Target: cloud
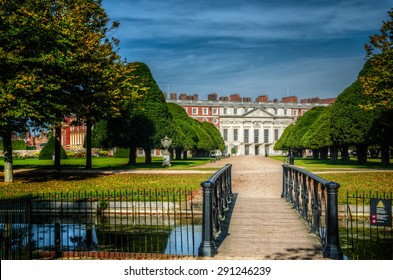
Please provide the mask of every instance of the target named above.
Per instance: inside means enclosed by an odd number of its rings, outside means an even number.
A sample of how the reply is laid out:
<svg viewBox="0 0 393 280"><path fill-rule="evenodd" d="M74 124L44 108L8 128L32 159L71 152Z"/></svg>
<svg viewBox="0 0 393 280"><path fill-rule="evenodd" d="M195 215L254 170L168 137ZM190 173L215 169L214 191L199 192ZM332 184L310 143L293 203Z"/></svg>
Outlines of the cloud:
<svg viewBox="0 0 393 280"><path fill-rule="evenodd" d="M115 35L121 42L120 54L130 61L143 61L149 65L157 82L162 89L166 91L168 83L174 91L200 94L204 96L211 92L226 94L238 92L243 96L254 97L263 93L279 98L286 94L287 87L302 98L317 96L323 97L336 96L354 81L364 61L363 44L368 41L368 36L377 32L391 5L387 0L372 1L366 0L336 0L326 1L302 0L298 1L282 0L261 1L257 0L200 0L196 1L158 0L104 0L104 5L111 19L120 21L120 27Z"/></svg>

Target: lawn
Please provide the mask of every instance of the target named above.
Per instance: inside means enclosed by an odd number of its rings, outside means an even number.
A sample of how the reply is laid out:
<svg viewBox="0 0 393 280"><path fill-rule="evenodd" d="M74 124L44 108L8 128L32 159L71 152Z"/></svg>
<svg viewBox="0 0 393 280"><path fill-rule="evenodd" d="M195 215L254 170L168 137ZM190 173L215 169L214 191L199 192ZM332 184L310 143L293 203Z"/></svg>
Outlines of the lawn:
<svg viewBox="0 0 393 280"><path fill-rule="evenodd" d="M393 191L393 167L381 168L380 159L368 159L368 163L363 165L358 164L355 157L347 163L342 163L339 159L338 161L322 160L316 160L309 158L295 158L295 165L310 172L314 173L325 180L337 182L340 184L339 195L339 203L345 203L346 201L347 192L351 195L357 192L362 192L375 194L378 193L380 194L384 192L390 194L391 198ZM282 162L283 162L284 158L283 156L279 157L271 157Z"/></svg>
<svg viewBox="0 0 393 280"><path fill-rule="evenodd" d="M295 158L294 164L308 171L312 172L332 170L336 170L343 169L341 170L356 169L370 169L393 170L393 166L387 167L382 167L379 159L373 158L369 158L367 164L358 164L356 158L351 158L348 163L343 163L340 159L335 161L329 159L327 160L315 160L311 158ZM284 162L284 156L272 156L270 157L279 161ZM393 164L392 160L391 163Z"/></svg>
<svg viewBox="0 0 393 280"><path fill-rule="evenodd" d="M193 158L186 160L173 160L170 167L162 167L162 157L153 157L152 164L144 164L144 158L138 158L136 166L127 166L128 159L122 158L100 157L102 158L93 158L93 171L84 173L85 159L70 159L62 160L61 164L64 171L59 175L55 175L52 171L53 165L53 161L49 160L27 159L18 159L13 161L15 170L14 179L14 184L4 183L3 162L0 163L0 197L17 196L30 194L51 193L108 192L112 193L116 191L163 189L178 189L195 190L200 188L200 183L208 179L218 168L208 168L204 167L198 168L198 166L209 162L209 158ZM185 170L189 169L205 171L209 173L193 174L184 173L180 174L149 174L115 173L119 170ZM107 174L99 171L113 171L113 174Z"/></svg>
<svg viewBox="0 0 393 280"><path fill-rule="evenodd" d="M183 189L187 191L201 189L200 183L208 179L214 172L209 173L189 174L140 174L124 173L112 174L78 172L65 172L59 175L55 175L51 172L26 171L17 174L15 181L12 184L0 182L0 197L13 197L31 194L56 193L56 194L75 193L108 193L123 192L135 190L148 190L161 189L176 190Z"/></svg>
<svg viewBox="0 0 393 280"><path fill-rule="evenodd" d="M127 165L128 161L128 158L100 157L93 157L92 160L93 169L151 169L162 168L162 157L152 157L152 164L144 164L145 158L143 157L137 157L137 165L133 166ZM53 168L54 162L51 160L27 159L13 159L13 165L14 169L27 168ZM169 169L175 169L177 170L186 169L210 162L210 158L192 158L185 160L171 160L171 167L166 167ZM85 168L86 158L71 158L69 159L62 159L61 162L62 167L67 168ZM4 164L3 160L0 160L0 168L3 169Z"/></svg>

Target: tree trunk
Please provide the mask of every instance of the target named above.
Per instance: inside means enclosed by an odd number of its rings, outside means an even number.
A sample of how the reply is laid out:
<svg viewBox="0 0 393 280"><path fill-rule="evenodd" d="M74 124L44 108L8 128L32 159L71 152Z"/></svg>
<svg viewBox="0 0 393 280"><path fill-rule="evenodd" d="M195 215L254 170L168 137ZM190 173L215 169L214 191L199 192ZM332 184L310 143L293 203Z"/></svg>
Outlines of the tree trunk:
<svg viewBox="0 0 393 280"><path fill-rule="evenodd" d="M330 149L330 158L332 161L336 161L338 158L338 150L336 146L331 146Z"/></svg>
<svg viewBox="0 0 393 280"><path fill-rule="evenodd" d="M4 161L4 182L11 183L13 183L13 168L12 147L12 141L11 136L12 132L7 130L2 136L3 136Z"/></svg>
<svg viewBox="0 0 393 280"><path fill-rule="evenodd" d="M363 164L367 163L367 145L363 144L359 144L361 145L357 145L357 154L358 160L357 160L359 164Z"/></svg>
<svg viewBox="0 0 393 280"><path fill-rule="evenodd" d="M317 149L312 149L313 159L315 160L319 159L319 150Z"/></svg>
<svg viewBox="0 0 393 280"><path fill-rule="evenodd" d="M128 165L136 166L134 165L136 165L136 156L137 158L136 151L136 147L133 145L130 146L129 158Z"/></svg>
<svg viewBox="0 0 393 280"><path fill-rule="evenodd" d="M175 159L176 157L176 160L181 160L182 150L180 149L176 149L175 151L176 155Z"/></svg>
<svg viewBox="0 0 393 280"><path fill-rule="evenodd" d="M386 167L390 165L390 155L389 144L385 143L382 143L381 146L381 165L385 167Z"/></svg>
<svg viewBox="0 0 393 280"><path fill-rule="evenodd" d="M381 151L381 165L385 167L389 166L390 164L390 160L389 137L390 139L389 130L387 129L383 129L382 132Z"/></svg>
<svg viewBox="0 0 393 280"><path fill-rule="evenodd" d="M61 165L60 167L61 161L61 125L60 125L55 128L55 146L54 165L54 171L56 174L60 174Z"/></svg>
<svg viewBox="0 0 393 280"><path fill-rule="evenodd" d="M321 148L319 152L320 152L320 159L326 160L327 158L328 160L328 147L323 147L325 148Z"/></svg>
<svg viewBox="0 0 393 280"><path fill-rule="evenodd" d="M86 146L86 169L91 169L92 167L92 150L91 152L92 146L92 123L90 119L88 118L86 122L86 136L85 140Z"/></svg>
<svg viewBox="0 0 393 280"><path fill-rule="evenodd" d="M145 147L144 149L143 147L145 154L145 163L147 164L151 164L152 162L151 149L149 147Z"/></svg>
<svg viewBox="0 0 393 280"><path fill-rule="evenodd" d="M342 149L341 158L342 156L342 162L346 163L349 162L349 155L348 148L347 146L343 146Z"/></svg>
<svg viewBox="0 0 393 280"><path fill-rule="evenodd" d="M183 152L183 159L186 160L188 159L188 152L189 151L185 150Z"/></svg>

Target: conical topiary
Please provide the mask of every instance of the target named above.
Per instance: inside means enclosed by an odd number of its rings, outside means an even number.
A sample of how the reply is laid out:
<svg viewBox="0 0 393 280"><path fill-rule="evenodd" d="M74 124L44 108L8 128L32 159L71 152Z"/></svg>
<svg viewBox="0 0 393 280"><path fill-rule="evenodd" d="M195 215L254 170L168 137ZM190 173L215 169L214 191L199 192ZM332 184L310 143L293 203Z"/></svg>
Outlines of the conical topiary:
<svg viewBox="0 0 393 280"><path fill-rule="evenodd" d="M39 157L40 161L42 159L53 159L53 157L55 149L55 141L54 137L51 137L45 145L40 152ZM67 159L67 155L63 147L61 145L60 155L61 153L61 159Z"/></svg>

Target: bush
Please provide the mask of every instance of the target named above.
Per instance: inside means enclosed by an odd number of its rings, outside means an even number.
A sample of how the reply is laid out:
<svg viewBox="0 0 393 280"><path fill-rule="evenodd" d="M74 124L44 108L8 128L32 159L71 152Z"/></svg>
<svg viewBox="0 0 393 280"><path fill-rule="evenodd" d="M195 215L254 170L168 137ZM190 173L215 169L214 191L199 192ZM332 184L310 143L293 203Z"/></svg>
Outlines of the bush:
<svg viewBox="0 0 393 280"><path fill-rule="evenodd" d="M15 150L26 150L26 143L22 140L12 140L12 149ZM4 150L3 144L3 140L0 140L0 150Z"/></svg>
<svg viewBox="0 0 393 280"><path fill-rule="evenodd" d="M114 157L119 158L129 158L129 154L130 152L129 148L119 148L117 147L115 151Z"/></svg>
<svg viewBox="0 0 393 280"><path fill-rule="evenodd" d="M52 159L54 154L55 146L55 141L54 137L51 137L41 151L39 155L39 159ZM67 159L67 155L63 147L61 145L61 159Z"/></svg>

